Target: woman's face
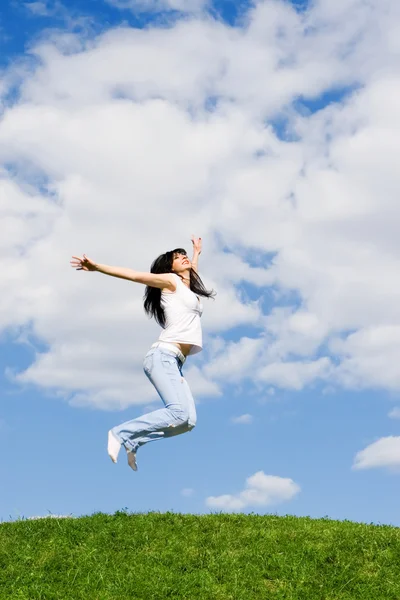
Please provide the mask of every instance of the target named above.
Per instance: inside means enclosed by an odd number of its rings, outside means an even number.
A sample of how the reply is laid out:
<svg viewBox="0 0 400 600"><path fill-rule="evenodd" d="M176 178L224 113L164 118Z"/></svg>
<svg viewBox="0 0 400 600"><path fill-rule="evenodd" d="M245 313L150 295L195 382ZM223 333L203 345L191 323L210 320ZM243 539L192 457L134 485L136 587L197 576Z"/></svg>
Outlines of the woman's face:
<svg viewBox="0 0 400 600"><path fill-rule="evenodd" d="M190 269L191 267L191 263L186 254L175 253L173 256L172 270L176 273L181 273Z"/></svg>

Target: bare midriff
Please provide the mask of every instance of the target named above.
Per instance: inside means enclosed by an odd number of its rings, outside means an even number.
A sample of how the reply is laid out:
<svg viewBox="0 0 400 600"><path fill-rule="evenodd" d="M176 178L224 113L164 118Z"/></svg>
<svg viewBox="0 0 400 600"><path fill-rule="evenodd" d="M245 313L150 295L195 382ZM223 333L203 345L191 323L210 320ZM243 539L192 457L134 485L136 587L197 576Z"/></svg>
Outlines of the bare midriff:
<svg viewBox="0 0 400 600"><path fill-rule="evenodd" d="M173 344L178 347L185 357L188 356L189 353L192 347L192 344L187 344L174 342L170 342Z"/></svg>

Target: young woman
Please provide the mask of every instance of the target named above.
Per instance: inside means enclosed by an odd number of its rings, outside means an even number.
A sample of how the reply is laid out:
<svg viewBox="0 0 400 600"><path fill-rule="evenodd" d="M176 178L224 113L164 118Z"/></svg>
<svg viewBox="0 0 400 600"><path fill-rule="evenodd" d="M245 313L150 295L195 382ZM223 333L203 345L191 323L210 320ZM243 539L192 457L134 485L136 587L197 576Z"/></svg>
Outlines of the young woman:
<svg viewBox="0 0 400 600"><path fill-rule="evenodd" d="M202 239L192 237L193 257L191 262L185 250L180 248L162 254L151 265L150 273L134 271L130 269L97 264L84 254L82 258L74 256L71 265L78 270L93 271L147 285L144 296L144 309L149 316L154 318L163 330L157 342L152 345L144 360L144 372L156 389L165 407L124 423L111 429L108 434L108 453L115 464L121 447L124 446L128 454L128 464L135 472L137 468L136 455L138 448L148 442L184 433L193 429L196 423L196 412L194 400L189 387L182 373L182 368L187 356L195 354L202 350L202 333L200 319L203 309L199 296L214 297L214 291L207 291L197 272L198 259L202 248Z"/></svg>

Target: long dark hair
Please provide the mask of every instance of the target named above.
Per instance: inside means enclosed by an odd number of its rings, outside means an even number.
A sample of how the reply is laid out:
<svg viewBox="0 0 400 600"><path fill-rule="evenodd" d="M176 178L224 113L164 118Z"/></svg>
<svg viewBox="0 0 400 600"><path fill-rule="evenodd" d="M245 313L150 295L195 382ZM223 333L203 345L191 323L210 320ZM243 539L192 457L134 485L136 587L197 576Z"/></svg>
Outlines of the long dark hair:
<svg viewBox="0 0 400 600"><path fill-rule="evenodd" d="M165 313L161 301L161 288L146 286L144 297L144 310L150 317L154 317L156 321L161 327L165 328L166 322ZM172 272L172 266L175 254L187 255L186 250L180 248L164 253L155 259L151 266L150 272L159 274ZM192 268L190 271L190 290L200 296L214 298L215 294L213 290L209 291L207 290L198 274Z"/></svg>

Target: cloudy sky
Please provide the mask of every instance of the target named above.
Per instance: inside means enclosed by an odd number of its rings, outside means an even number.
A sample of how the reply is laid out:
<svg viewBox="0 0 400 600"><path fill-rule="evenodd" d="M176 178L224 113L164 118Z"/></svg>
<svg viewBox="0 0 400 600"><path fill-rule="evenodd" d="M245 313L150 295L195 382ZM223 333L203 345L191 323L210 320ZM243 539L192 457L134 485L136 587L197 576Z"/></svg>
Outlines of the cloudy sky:
<svg viewBox="0 0 400 600"><path fill-rule="evenodd" d="M9 0L0 7L0 173L1 255L0 326L1 393L0 416L0 520L52 514L75 515L122 509L192 512L231 511L304 515L400 525L398 502L400 475L400 221L399 188L400 5L397 0L233 1L175 0L53 0L33 1ZM216 300L204 301L204 352L187 360L184 371L198 403L198 425L192 433L147 446L138 453L139 472L133 473L122 458L113 466L106 452L107 430L116 424L161 405L142 371L143 355L158 336L158 326L145 317L142 305L143 286L93 273L76 272L69 266L70 255L84 253L98 262L146 270L157 255L180 245L190 250L191 233L204 238L199 271L206 285L217 290Z"/></svg>

